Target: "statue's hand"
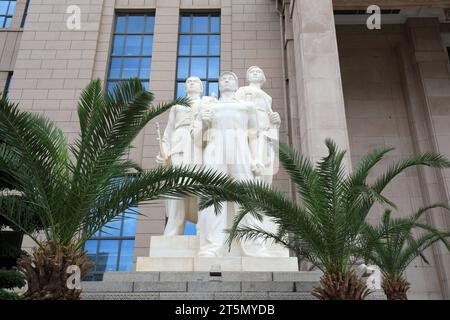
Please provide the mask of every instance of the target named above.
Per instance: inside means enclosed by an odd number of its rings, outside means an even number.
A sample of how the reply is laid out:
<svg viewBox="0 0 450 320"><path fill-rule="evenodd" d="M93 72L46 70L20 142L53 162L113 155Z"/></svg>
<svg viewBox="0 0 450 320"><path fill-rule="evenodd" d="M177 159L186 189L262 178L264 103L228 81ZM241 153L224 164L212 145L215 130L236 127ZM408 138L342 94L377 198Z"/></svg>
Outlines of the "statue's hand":
<svg viewBox="0 0 450 320"><path fill-rule="evenodd" d="M255 176L260 176L262 174L264 167L263 163L262 162L258 160L254 160L251 165L251 169Z"/></svg>
<svg viewBox="0 0 450 320"><path fill-rule="evenodd" d="M200 112L200 117L204 122L209 123L212 121L212 116L213 118L212 111L209 109L202 109Z"/></svg>
<svg viewBox="0 0 450 320"><path fill-rule="evenodd" d="M169 158L166 156L162 156L160 152L156 157L156 163L160 165L165 166L169 165Z"/></svg>
<svg viewBox="0 0 450 320"><path fill-rule="evenodd" d="M272 124L279 126L281 123L281 118L279 114L280 113L275 112L271 112L269 115L270 120Z"/></svg>

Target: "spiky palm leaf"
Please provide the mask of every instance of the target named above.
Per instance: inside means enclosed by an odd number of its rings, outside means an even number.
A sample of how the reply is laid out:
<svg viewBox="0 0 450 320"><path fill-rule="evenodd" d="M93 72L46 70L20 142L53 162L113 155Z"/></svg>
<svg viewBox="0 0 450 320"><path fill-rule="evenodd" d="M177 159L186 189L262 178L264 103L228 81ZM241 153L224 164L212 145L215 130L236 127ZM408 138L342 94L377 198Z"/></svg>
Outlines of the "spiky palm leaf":
<svg viewBox="0 0 450 320"><path fill-rule="evenodd" d="M149 121L177 104L189 106L189 100L182 98L153 107L153 95L145 90L138 79L122 82L115 87L112 93L105 93L99 80L91 82L82 93L78 106L78 114L80 121L80 135L73 145L69 146L63 133L53 122L38 114L20 111L18 106L4 99L0 101L0 150L0 176L10 184L10 189L18 191L22 197L0 196L1 214L36 241L42 252L60 254L62 248L69 248L83 254L83 243L120 213L143 202L163 197L180 197L190 194L202 196L211 192L220 192L219 187L227 187L231 182L226 176L209 171L184 167L174 168L159 168L143 172L134 162L126 159L128 147ZM35 213L43 227L44 238L38 238L24 227L31 212ZM138 171L132 178L127 174Z"/></svg>
<svg viewBox="0 0 450 320"><path fill-rule="evenodd" d="M372 170L392 149L388 148L375 149L363 158L352 173L346 174L343 163L345 152L338 150L334 142L328 139L325 143L328 149L328 155L322 158L315 166L305 157L284 143L280 143L279 154L281 163L295 185L301 200L301 206L289 199L281 192L260 182L241 182L234 190L228 190L215 198L202 199L200 206L205 207L219 200L237 202L241 208L229 231L228 244L234 239L249 240L259 237L272 240L294 251L298 257L308 260L325 273L337 275L348 274L356 259L361 258L360 245L360 232L366 226L365 221L375 202L394 207L396 206L381 194L384 189L399 173L412 166L421 165L438 168L449 167L450 162L441 156L429 153L411 157L395 164L372 184L366 180ZM264 216L272 218L278 225L278 232L271 233L254 226L243 226L241 222L246 214L251 214L261 220Z"/></svg>
<svg viewBox="0 0 450 320"><path fill-rule="evenodd" d="M383 276L383 287L388 299L406 299L409 286L405 276L405 272L407 268L416 257L421 257L427 264L428 262L423 253L425 250L435 243L441 241L450 252L450 245L447 238L450 238L450 232L443 232L421 222L422 216L429 210L438 208L450 210L446 204L434 204L421 208L416 212L407 217L393 218L392 213L390 209L386 209L379 224L374 226L368 224L362 229L361 240L363 242L361 254L367 262L377 265L381 269ZM418 232L418 236L414 236L414 231Z"/></svg>

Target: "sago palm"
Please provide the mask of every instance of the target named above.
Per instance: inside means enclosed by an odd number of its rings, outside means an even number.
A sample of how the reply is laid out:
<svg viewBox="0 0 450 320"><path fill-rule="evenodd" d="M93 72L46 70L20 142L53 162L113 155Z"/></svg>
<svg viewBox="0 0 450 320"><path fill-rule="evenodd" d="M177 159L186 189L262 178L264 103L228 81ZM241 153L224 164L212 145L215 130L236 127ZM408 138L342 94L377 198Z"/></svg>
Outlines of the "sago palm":
<svg viewBox="0 0 450 320"><path fill-rule="evenodd" d="M439 168L450 166L450 162L440 155L428 153L412 157L394 164L371 184L367 180L372 168L392 149L387 147L376 149L363 157L352 173L347 175L343 163L346 151L339 151L333 141L326 140L328 155L324 157L314 166L311 161L286 144L280 143L279 154L281 163L295 185L302 204L297 204L294 200L288 199L284 193L260 182L244 182L214 198L203 198L200 206L205 207L216 201L232 201L238 203L241 208L234 220L228 240L229 245L233 239L244 240L253 240L259 237L276 242L292 250L299 257L307 260L324 272L320 282L320 287L314 289L313 294L320 299L364 299L369 293L367 286L355 273L352 268L359 255L360 233L365 224L366 217L375 203L395 206L382 193L388 183L409 167L420 165ZM265 215L273 219L278 225L277 232L270 232L259 226L241 224L242 218L249 213L262 220Z"/></svg>
<svg viewBox="0 0 450 320"><path fill-rule="evenodd" d="M405 275L405 271L414 259L420 256L427 264L428 262L423 253L425 250L438 241L442 241L448 250L450 250L450 246L446 238L450 238L450 232L442 232L421 222L421 218L426 211L436 208L450 209L446 204L435 204L420 209L415 213L407 217L397 218L391 218L391 209L386 209L382 218L378 225L374 226L367 224L362 233L363 246L364 250L361 253L367 262L377 265L380 269L382 273L382 287L386 295L389 300L407 300L407 292L410 287ZM417 236L413 235L416 230Z"/></svg>
<svg viewBox="0 0 450 320"><path fill-rule="evenodd" d="M226 186L229 181L227 177L208 171L169 167L143 171L132 161L127 159L127 153L132 142L148 122L176 104L189 105L185 98L156 106L152 105L153 95L145 91L138 80L125 81L117 85L111 94L103 91L101 82L97 80L90 83L83 91L77 108L80 127L79 139L69 146L63 133L53 122L38 114L20 111L18 106L6 100L0 100L0 142L0 176L8 180L11 190L2 194L20 194L20 197L6 196L0 197L1 214L34 240L38 244L31 257L23 257L19 262L20 268L26 276L28 284L27 298L36 299L77 299L81 290L67 288L67 267L71 265L79 266L82 277L92 266L83 248L84 243L111 220L124 211L144 201L150 201L162 196L181 197L189 194L202 195L208 192L210 186ZM38 217L43 228L39 235L28 232L26 226L31 212ZM138 172L131 177L129 172Z"/></svg>

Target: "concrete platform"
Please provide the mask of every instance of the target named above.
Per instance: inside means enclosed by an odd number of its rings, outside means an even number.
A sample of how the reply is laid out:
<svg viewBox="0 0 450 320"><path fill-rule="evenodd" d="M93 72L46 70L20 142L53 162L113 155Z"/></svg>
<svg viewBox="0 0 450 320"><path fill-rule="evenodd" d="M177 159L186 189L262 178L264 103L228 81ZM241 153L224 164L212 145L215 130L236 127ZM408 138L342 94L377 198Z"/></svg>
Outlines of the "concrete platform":
<svg viewBox="0 0 450 320"><path fill-rule="evenodd" d="M256 272L261 271L298 271L298 262L297 258L289 257L289 251L281 246L273 244L268 245L268 252L272 257L257 258L253 257L243 257L239 247L236 243L233 244L230 251L224 252L224 256L219 258L208 258L198 257L197 253L199 249L199 240L197 236L152 236L150 247L149 256L145 257L137 257L136 267L136 271L141 272L164 271L210 271L213 266L220 265L222 271L252 271Z"/></svg>
<svg viewBox="0 0 450 320"><path fill-rule="evenodd" d="M205 258L197 257L138 257L136 264L136 271L140 272L159 271L163 270L168 271L210 271L213 266L220 265L222 271L294 271L298 271L298 261L296 257L276 258L264 258L242 257Z"/></svg>
<svg viewBox="0 0 450 320"><path fill-rule="evenodd" d="M196 257L199 247L199 240L198 236L188 236L182 235L180 236L152 236L150 242L150 246L149 257ZM275 257L289 257L289 250L279 245L269 243L267 244L268 252ZM238 257L242 256L239 246L234 242L229 253L226 249L223 257Z"/></svg>

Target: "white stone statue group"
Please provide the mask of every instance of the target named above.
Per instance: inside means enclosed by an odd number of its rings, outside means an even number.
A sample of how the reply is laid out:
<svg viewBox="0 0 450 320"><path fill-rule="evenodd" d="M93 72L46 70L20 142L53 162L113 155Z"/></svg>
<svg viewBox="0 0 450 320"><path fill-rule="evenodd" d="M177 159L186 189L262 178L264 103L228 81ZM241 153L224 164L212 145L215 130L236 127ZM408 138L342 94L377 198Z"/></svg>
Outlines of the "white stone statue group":
<svg viewBox="0 0 450 320"><path fill-rule="evenodd" d="M238 77L232 72L222 72L219 81L220 98L203 96L203 88L201 80L197 77L191 77L186 80L186 92L191 101L191 107L176 105L171 109L167 126L160 143L161 149L156 161L163 165L200 165L228 174L236 180L262 180L270 185L277 168L277 158L273 142L278 140L278 134L281 121L279 114L272 111L272 98L261 89L266 79L264 73L259 67L253 66L248 69L247 74L248 86L238 88ZM227 204L223 205L221 214L216 215L212 207L196 213L197 199L167 200L167 224L164 232L164 236L183 235L185 220L197 222L197 232L200 240L198 257L222 257L227 234L224 231L231 223L236 207L233 213L228 213ZM268 250L267 243L261 240L240 242L240 247L242 256L259 257L269 257L283 255L275 250ZM269 231L275 231L276 225L270 219L264 219L262 222L249 215L241 223L248 226L261 227Z"/></svg>

